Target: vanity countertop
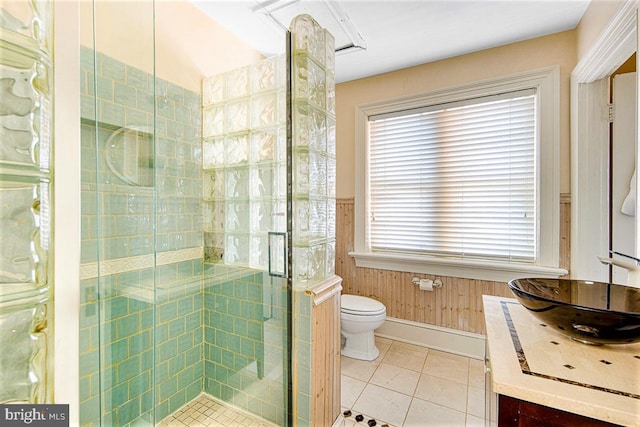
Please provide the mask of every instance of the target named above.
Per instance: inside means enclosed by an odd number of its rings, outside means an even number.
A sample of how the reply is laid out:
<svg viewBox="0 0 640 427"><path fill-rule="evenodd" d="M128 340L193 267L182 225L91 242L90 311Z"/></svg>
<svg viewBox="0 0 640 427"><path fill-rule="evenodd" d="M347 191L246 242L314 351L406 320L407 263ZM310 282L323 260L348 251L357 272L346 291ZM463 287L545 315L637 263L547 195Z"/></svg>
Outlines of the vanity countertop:
<svg viewBox="0 0 640 427"><path fill-rule="evenodd" d="M604 421L627 426L640 426L640 343L624 345L594 346L578 343L545 326L514 299L484 295L483 299L493 391L499 394Z"/></svg>

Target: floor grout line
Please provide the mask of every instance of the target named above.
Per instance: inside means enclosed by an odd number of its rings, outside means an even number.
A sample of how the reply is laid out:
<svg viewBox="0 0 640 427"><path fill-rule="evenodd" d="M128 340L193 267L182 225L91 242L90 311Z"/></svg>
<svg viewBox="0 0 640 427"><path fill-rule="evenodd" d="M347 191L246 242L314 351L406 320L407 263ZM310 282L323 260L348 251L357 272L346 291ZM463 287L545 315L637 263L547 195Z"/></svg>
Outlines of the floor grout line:
<svg viewBox="0 0 640 427"><path fill-rule="evenodd" d="M356 367L358 363L368 364L372 363L376 367L367 375L358 376L350 367L345 371L345 364L343 363L343 376L364 384L356 396L346 396L343 389L343 398L348 397L351 405L342 405L343 410L348 409L352 411L352 417L358 415L354 409L362 398L368 386L373 386L410 398L409 403L403 414L395 413L396 420L402 419L402 424L393 427L402 427L409 422L409 414L415 404L422 404L435 405L446 411L452 411L460 416L462 425L472 425L471 423L483 418L469 412L471 408L470 401L470 391L472 384L477 385L477 368L472 368L471 358L452 354L451 357L445 352L418 346L408 346L404 343L393 345L397 341L384 339L384 345L377 341L378 347L386 347L377 360L369 362L363 361L355 361ZM425 356L420 364L419 371L413 371L419 375L411 395L407 394L406 390L402 391L393 387L389 387L389 383L382 385L372 382L383 365L392 368L407 369L394 363L385 362L385 358L389 355L392 349L405 348L408 355L414 350L418 352L425 351ZM459 400L460 404L446 406L440 401L432 401L422 396L417 396L421 381L425 378L432 378L444 385L451 384L455 387L464 386L464 396ZM443 370L450 369L456 370L450 366L460 365L465 372L458 378L447 374L441 375L428 369L430 355L434 363L438 358L445 359L438 361L443 364ZM355 426L360 424L351 424L347 421L344 426ZM374 417L366 416L365 421ZM459 410L463 404L464 411ZM387 418L395 418L391 416Z"/></svg>
<svg viewBox="0 0 640 427"><path fill-rule="evenodd" d="M432 362L439 357L446 357L446 353L420 346L419 351L427 352L417 371L398 365L400 359L393 360L396 363L388 363L395 356L403 351L392 353L389 360L384 362L396 340L385 340L384 350L376 361L369 362L357 361L356 367L361 363L373 363L373 369L361 378L367 377L367 381L353 376L353 372L341 373L341 377L347 377L364 385L352 401L350 407L341 405L341 411L351 410L351 417L345 417L342 426L347 427L367 427L367 422L372 419L376 419L378 427L382 426L387 422L364 414L356 413L353 409L364 395L368 386L374 386L386 391L390 394L395 393L408 399L408 405L402 414L395 413L396 421L402 419L401 424L387 424L391 427L404 427L410 422L409 415L414 405L435 405L445 411L454 412L462 416L462 425L472 426L472 422L483 418L468 412L470 408L470 391L472 380L471 358L466 358L466 379L464 383L452 379L446 375L441 376L433 375L433 372L424 372L428 368L429 356L433 357ZM165 418L157 427L191 427L215 425L229 427L242 427L246 426L267 427L273 427L274 425L250 414L240 410L236 411L225 403L203 393ZM427 377L435 378L441 380L441 384L454 383L465 386L464 407L464 412L449 406L417 396L421 380ZM418 375L418 379L413 387L412 394L397 390L389 386L395 376L383 385L371 382L381 368L386 369L385 374L381 373L378 382L385 382L384 375L392 375L393 369L407 369ZM394 349L405 348L405 354L411 355L412 347L403 344L397 344ZM450 362L453 366L462 360L459 355L451 355ZM355 420L356 415L363 415L363 421L356 423ZM439 361L444 364L444 370L453 368L446 366L447 362ZM477 378L474 377L474 385L477 385ZM479 371L472 374L478 375ZM343 389L343 400L345 395Z"/></svg>
<svg viewBox="0 0 640 427"><path fill-rule="evenodd" d="M220 401L213 397L203 393L194 399L168 416L156 425L159 427L193 427L208 426L212 425L230 427L243 427L247 426L264 427L275 427L275 425L259 418L239 409L235 409L224 402Z"/></svg>

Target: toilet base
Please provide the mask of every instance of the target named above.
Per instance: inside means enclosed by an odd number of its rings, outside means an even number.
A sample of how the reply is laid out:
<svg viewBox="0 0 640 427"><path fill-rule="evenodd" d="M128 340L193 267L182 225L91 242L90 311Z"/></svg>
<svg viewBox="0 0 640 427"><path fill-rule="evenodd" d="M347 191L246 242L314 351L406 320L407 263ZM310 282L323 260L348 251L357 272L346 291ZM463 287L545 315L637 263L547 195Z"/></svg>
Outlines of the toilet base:
<svg viewBox="0 0 640 427"><path fill-rule="evenodd" d="M345 343L341 350L341 354L344 356L359 360L372 361L376 359L379 355L379 351L375 344L375 339L373 331L363 333L355 334L342 333L345 339Z"/></svg>

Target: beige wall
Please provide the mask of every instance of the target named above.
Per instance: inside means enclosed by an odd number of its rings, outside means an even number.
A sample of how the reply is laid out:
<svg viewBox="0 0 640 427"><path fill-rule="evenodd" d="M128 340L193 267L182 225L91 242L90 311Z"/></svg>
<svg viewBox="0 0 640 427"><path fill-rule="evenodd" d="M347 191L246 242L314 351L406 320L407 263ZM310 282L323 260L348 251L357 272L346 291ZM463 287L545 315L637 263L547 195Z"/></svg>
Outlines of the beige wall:
<svg viewBox="0 0 640 427"><path fill-rule="evenodd" d="M347 254L353 250L354 222L354 112L357 105L370 102L439 89L508 74L555 65L560 66L561 159L561 192L566 193L570 190L569 108L570 74L576 63L576 31L572 30L523 42L483 51L338 85L336 90L337 114L337 208L336 274L343 278L343 292L375 298L385 304L388 316L476 333L485 333L482 305L482 295L512 296L505 283L447 277L441 277L444 286L431 292L419 291L411 282L412 277L436 278L428 275L356 267L354 259ZM561 227L559 236L562 266L566 268L569 264L568 216L570 205L566 197L561 199Z"/></svg>
<svg viewBox="0 0 640 427"><path fill-rule="evenodd" d="M155 2L155 68L157 77L171 82L193 91L200 92L202 78L250 64L263 58L259 52L238 39L186 0L168 0ZM151 73L154 68L154 11L152 2L143 0L137 1L113 1L97 0L95 30L96 36L96 49L107 55L140 69ZM81 2L81 45L93 47L92 2Z"/></svg>
<svg viewBox="0 0 640 427"><path fill-rule="evenodd" d="M591 0L590 4L582 18L577 28L577 58L579 60L585 56L597 40L612 18L615 13L625 1L623 0Z"/></svg>
<svg viewBox="0 0 640 427"><path fill-rule="evenodd" d="M561 225L559 234L561 266L568 269L570 262L570 175L569 97L570 85L570 74L577 62L593 45L622 2L616 1L594 0L583 21L576 30L569 31L386 74L337 85L337 178L338 184L336 262L336 273L343 278L343 292L371 297L380 300L387 306L388 316L477 333L485 333L481 298L482 294L513 296L504 283L479 281L452 277L442 277L444 286L429 293L418 290L410 282L412 276L434 278L426 275L361 268L356 267L354 259L347 254L353 250L354 216L353 202L354 192L354 111L356 105L437 89L506 74L558 64L561 72L561 194Z"/></svg>
<svg viewBox="0 0 640 427"><path fill-rule="evenodd" d="M417 93L425 92L489 78L554 65L560 65L561 103L560 107L561 121L560 159L561 171L561 192L570 192L569 108L570 74L576 63L576 32L572 30L505 46L400 70L372 77L339 84L336 89L337 139L337 198L354 198L354 184L355 180L354 161L355 148L354 141L355 124L354 114L356 105Z"/></svg>

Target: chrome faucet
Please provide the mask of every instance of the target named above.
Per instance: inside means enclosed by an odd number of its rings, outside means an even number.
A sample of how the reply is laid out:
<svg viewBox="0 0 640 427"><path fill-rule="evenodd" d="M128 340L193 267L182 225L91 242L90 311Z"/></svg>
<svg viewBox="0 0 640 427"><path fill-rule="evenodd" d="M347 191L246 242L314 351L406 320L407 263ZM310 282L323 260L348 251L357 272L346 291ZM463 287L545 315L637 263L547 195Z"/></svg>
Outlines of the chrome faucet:
<svg viewBox="0 0 640 427"><path fill-rule="evenodd" d="M604 257L597 257L603 264L607 264L623 268L628 271L628 276L627 285L640 288L640 259L626 254L615 251L609 251L611 255L616 255L628 258L634 261L633 263L625 261L617 260L612 258Z"/></svg>

